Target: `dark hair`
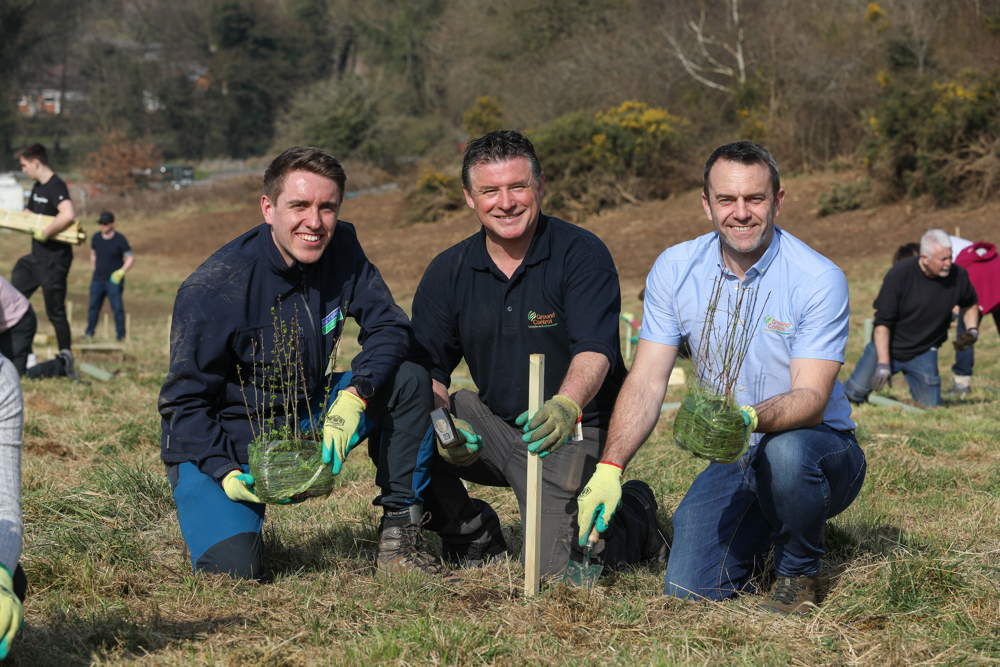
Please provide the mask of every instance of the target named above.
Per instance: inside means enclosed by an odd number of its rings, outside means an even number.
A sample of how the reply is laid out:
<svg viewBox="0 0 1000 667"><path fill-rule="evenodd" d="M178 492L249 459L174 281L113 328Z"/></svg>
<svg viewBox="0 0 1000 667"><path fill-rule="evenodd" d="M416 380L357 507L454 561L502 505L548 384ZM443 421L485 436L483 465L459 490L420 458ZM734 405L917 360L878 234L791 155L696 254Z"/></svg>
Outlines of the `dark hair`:
<svg viewBox="0 0 1000 667"><path fill-rule="evenodd" d="M902 260L912 257L918 256L920 253L920 244L911 242L900 246L895 252L893 258L893 263L894 265Z"/></svg>
<svg viewBox="0 0 1000 667"><path fill-rule="evenodd" d="M46 166L49 164L46 149L41 143L33 143L24 147L15 153L15 158L23 158L27 161L35 160L36 159L42 164Z"/></svg>
<svg viewBox="0 0 1000 667"><path fill-rule="evenodd" d="M297 146L288 149L274 159L266 170L263 181L263 193L273 204L277 204L277 199L283 188L287 176L290 172L300 170L307 171L332 180L337 184L341 202L343 200L346 181L346 173L337 159L325 151L318 148Z"/></svg>
<svg viewBox="0 0 1000 667"><path fill-rule="evenodd" d="M719 147L712 153L705 165L703 176L703 191L705 195L709 196L709 174L715 163L720 159L744 165L762 164L769 169L773 193L772 194L776 199L780 186L780 179L777 165L772 155L760 145L750 141L741 141Z"/></svg>
<svg viewBox="0 0 1000 667"><path fill-rule="evenodd" d="M521 132L510 130L497 130L489 133L468 143L464 154L462 170L462 179L463 187L471 193L471 171L473 167L480 164L502 162L518 158L524 158L528 160L533 178L537 184L541 182L542 170L532 144L528 138Z"/></svg>

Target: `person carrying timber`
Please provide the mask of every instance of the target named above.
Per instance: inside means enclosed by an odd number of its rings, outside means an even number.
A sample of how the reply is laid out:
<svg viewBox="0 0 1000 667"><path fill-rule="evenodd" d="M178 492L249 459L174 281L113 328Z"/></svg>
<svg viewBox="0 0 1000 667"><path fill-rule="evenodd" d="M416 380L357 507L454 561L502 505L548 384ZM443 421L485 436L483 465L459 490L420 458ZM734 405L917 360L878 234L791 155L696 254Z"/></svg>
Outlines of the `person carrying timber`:
<svg viewBox="0 0 1000 667"><path fill-rule="evenodd" d="M696 478L675 512L673 546L665 577L665 595L681 598L722 600L753 588L772 548L777 579L761 609L774 613L806 614L815 607L817 577L824 548L824 522L848 508L857 495L865 478L865 457L855 438L850 406L837 379L848 333L849 299L846 277L834 264L774 224L784 197L775 160L762 146L746 141L719 147L707 161L703 175L703 207L716 231L670 248L660 255L647 278L644 319L635 359L616 403L603 459L578 500L581 541L596 521L598 530L614 516L621 497L621 472L653 431L682 340L699 351L703 323L715 281L722 275L723 290L758 288L757 312L744 321L762 323L752 340L737 379L736 396L744 416L744 452L734 464L711 463ZM709 354L727 350L725 339L714 338Z"/></svg>
<svg viewBox="0 0 1000 667"><path fill-rule="evenodd" d="M559 577L570 559L583 560L582 551L575 549L576 517L573 501L600 458L612 405L626 373L619 342L620 286L612 258L602 240L584 229L540 212L545 179L531 142L518 131L495 131L469 143L465 151L462 174L465 199L482 224L481 231L438 255L427 268L413 300L414 332L433 383L435 407L449 408L466 443L449 449L440 447L425 500L432 517L427 526L441 536L445 559L473 566L509 551L497 515L487 502L471 498L462 481L512 489L524 517L528 451L539 452L544 459L541 498L542 576ZM620 521L595 548L595 556L610 567L654 559L665 562L670 545L657 520L655 495L644 482L626 483ZM529 356L534 353L545 354L544 405L535 415L528 414ZM452 373L464 356L479 392L461 390L449 395ZM582 441L566 444L578 421L582 426Z"/></svg>
<svg viewBox="0 0 1000 667"><path fill-rule="evenodd" d="M69 244L57 241L53 237L71 225L75 217L75 210L65 182L49 167L46 148L35 142L17 152L22 171L35 181L26 210L53 218L45 229L33 231L31 253L20 258L13 268L10 282L28 299L40 286L43 292L46 314L54 329L60 353L72 363L71 332L66 310L67 279L73 258L73 249Z"/></svg>
<svg viewBox="0 0 1000 667"><path fill-rule="evenodd" d="M425 369L404 360L410 348L411 325L403 310L395 303L377 268L365 256L353 225L338 219L347 177L337 159L320 149L294 146L275 158L265 173L261 206L264 223L235 239L207 259L179 288L173 312L169 371L158 398L162 429L161 453L175 498L180 526L195 571L222 572L241 578L265 578L261 529L266 508L254 493L255 480L248 472L248 446L255 436L253 424L269 421L276 425L317 415L328 391L330 404L323 422L323 459L337 475L356 442L367 439L381 493L372 503L384 509L378 532L377 569L388 572L413 571L440 573L438 560L421 550L421 491L426 485L434 446L430 428L431 384ZM302 381L290 389L271 381L281 363L275 331L293 331ZM353 359L351 372L333 373L337 347L347 315L358 321L362 351Z"/></svg>
<svg viewBox="0 0 1000 667"><path fill-rule="evenodd" d="M902 371L914 400L923 406L934 407L942 404L938 358L938 349L947 339L955 305L962 309L963 336L954 342L957 351L966 350L978 340L979 310L977 306L977 295L966 269L952 263L952 240L944 230L931 229L921 237L919 256L903 260L893 266L886 275L874 304L875 316L873 336L844 387L847 398L856 403L866 402L869 394L884 388L896 372Z"/></svg>

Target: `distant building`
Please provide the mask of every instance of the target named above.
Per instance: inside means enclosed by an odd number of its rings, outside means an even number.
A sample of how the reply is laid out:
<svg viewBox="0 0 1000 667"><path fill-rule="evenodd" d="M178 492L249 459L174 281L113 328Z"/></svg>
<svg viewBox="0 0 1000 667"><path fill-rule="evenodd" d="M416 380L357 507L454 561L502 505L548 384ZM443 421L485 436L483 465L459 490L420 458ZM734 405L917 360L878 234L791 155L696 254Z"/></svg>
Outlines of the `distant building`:
<svg viewBox="0 0 1000 667"><path fill-rule="evenodd" d="M32 92L23 94L16 105L21 115L30 117L42 114L59 115L63 110L63 100L58 89L42 88ZM86 95L80 91L66 91L65 98L66 103L80 102L86 100Z"/></svg>

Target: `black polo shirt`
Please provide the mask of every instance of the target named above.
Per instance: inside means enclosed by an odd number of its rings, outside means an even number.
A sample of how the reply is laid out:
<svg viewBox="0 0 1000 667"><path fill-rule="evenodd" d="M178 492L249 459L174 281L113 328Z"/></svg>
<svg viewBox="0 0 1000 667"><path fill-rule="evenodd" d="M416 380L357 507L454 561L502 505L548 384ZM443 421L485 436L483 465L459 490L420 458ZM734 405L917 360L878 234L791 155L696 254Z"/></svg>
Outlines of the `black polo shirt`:
<svg viewBox="0 0 1000 667"><path fill-rule="evenodd" d="M501 272L487 252L485 229L438 255L428 267L415 294L412 309L414 330L419 347L415 357L428 368L432 378L450 387L450 374L464 356L483 401L495 414L510 424L528 408L529 355L538 353L545 354L545 400L558 393L573 357L580 352L597 352L608 357L611 367L596 397L583 410L583 426L607 428L615 400L626 375L619 339L620 286L615 266L609 250L595 234L559 219L541 215L536 232L524 261L509 279Z"/></svg>

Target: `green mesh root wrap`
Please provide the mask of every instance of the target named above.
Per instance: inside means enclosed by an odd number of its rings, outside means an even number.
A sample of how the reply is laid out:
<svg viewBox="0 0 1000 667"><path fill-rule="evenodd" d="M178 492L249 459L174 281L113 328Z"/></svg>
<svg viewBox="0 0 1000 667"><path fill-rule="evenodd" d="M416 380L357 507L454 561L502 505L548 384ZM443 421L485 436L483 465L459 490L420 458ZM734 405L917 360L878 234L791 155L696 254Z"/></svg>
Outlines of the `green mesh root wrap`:
<svg viewBox="0 0 1000 667"><path fill-rule="evenodd" d="M266 442L256 441L249 446L249 467L255 481L254 492L263 503L276 503L290 499L295 501L330 495L336 480L329 466L322 463L322 442L307 440L282 440Z"/></svg>
<svg viewBox="0 0 1000 667"><path fill-rule="evenodd" d="M743 450L745 425L740 408L731 398L717 396L700 388L693 379L683 398L674 422L673 433L675 446L691 452L696 456L720 463L731 463L738 460Z"/></svg>

